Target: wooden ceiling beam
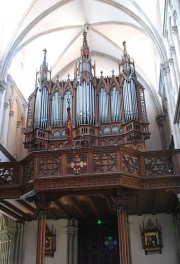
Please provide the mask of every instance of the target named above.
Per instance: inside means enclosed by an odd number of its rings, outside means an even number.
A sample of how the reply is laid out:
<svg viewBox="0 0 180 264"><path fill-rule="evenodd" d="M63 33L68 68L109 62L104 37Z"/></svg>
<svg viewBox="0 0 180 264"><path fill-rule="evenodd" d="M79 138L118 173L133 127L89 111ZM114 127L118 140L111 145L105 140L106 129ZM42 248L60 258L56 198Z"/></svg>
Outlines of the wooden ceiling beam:
<svg viewBox="0 0 180 264"><path fill-rule="evenodd" d="M110 212L111 216L113 216L115 212L114 208L110 199L112 199L110 197L106 196L103 197L106 199L106 200L108 208Z"/></svg>
<svg viewBox="0 0 180 264"><path fill-rule="evenodd" d="M59 200L56 200L54 203L57 205L60 210L64 213L67 218L69 217L69 214L62 204L61 204Z"/></svg>
<svg viewBox="0 0 180 264"><path fill-rule="evenodd" d="M0 210L10 217L11 218L13 218L15 220L23 223L24 221L24 219L23 218L12 211L8 209L8 208L1 204L0 205Z"/></svg>
<svg viewBox="0 0 180 264"><path fill-rule="evenodd" d="M99 217L99 214L97 209L93 203L91 198L88 196L84 196L85 200L89 203L91 207L93 212L95 213L96 217Z"/></svg>
<svg viewBox="0 0 180 264"><path fill-rule="evenodd" d="M13 211L19 215L23 217L23 219L27 221L32 221L30 220L34 219L34 215L27 213L23 212L22 210L18 208L14 205L7 201L1 201L1 204L8 208L9 209Z"/></svg>
<svg viewBox="0 0 180 264"><path fill-rule="evenodd" d="M137 212L138 216L141 216L142 214L142 197L141 192L138 192L136 197L137 201Z"/></svg>
<svg viewBox="0 0 180 264"><path fill-rule="evenodd" d="M73 202L71 198L66 196L66 197L63 198L66 199L67 202L71 204L83 219L86 219L86 217L82 211L77 205L77 204Z"/></svg>
<svg viewBox="0 0 180 264"><path fill-rule="evenodd" d="M23 206L33 214L35 218L35 208L32 207L29 203L24 200L19 199L17 200L16 201Z"/></svg>

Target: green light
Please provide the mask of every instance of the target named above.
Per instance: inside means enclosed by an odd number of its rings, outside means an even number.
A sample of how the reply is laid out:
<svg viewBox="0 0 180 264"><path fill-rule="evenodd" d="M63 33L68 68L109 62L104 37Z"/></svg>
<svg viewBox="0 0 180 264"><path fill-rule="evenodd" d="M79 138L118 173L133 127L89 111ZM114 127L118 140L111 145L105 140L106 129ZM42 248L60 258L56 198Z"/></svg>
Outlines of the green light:
<svg viewBox="0 0 180 264"><path fill-rule="evenodd" d="M107 240L110 241L114 240L113 239L113 237L112 236L108 236Z"/></svg>
<svg viewBox="0 0 180 264"><path fill-rule="evenodd" d="M97 221L97 225L98 223L99 225L103 223L102 222L101 219L98 219Z"/></svg>

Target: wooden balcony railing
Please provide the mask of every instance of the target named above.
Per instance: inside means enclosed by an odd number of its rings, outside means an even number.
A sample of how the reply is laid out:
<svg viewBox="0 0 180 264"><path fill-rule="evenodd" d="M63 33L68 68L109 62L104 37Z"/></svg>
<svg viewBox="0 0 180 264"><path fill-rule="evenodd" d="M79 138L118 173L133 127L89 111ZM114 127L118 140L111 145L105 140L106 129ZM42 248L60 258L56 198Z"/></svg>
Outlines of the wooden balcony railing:
<svg viewBox="0 0 180 264"><path fill-rule="evenodd" d="M7 186L16 187L29 182L35 178L42 177L63 177L77 175L83 176L90 175L94 176L104 174L102 175L124 174L139 178L151 178L159 176L164 177L173 175L176 176L180 176L180 150L155 151L153 152L141 152L119 146L110 146L112 147L90 148L85 148L70 150L68 149L64 150L42 151L34 152L20 162L0 162L0 186L6 187Z"/></svg>

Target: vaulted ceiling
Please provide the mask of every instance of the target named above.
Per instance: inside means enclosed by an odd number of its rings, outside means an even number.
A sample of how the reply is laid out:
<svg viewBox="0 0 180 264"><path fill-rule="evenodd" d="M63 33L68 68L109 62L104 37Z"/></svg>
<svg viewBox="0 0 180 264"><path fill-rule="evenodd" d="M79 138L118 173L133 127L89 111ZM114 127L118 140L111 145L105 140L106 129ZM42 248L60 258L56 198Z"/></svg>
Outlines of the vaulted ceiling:
<svg viewBox="0 0 180 264"><path fill-rule="evenodd" d="M82 34L85 29L87 32L88 44L90 49L92 60L96 60L96 75L99 76L102 69L104 75L111 75L112 68L118 75L118 61L121 60L123 46L122 42L126 41L128 54L134 59L138 76L141 81L158 97L158 91L160 63L164 61L166 57L162 34L163 20L164 1L154 0L149 1L137 0L39 0L7 0L1 3L0 13L0 21L1 25L0 32L1 61L0 78L5 79L7 73L10 73L26 99L34 89L35 73L39 68L43 60L43 49L47 48L47 61L54 79L58 74L60 79L66 79L69 72L71 79L73 76L75 61L79 58L83 38Z"/></svg>

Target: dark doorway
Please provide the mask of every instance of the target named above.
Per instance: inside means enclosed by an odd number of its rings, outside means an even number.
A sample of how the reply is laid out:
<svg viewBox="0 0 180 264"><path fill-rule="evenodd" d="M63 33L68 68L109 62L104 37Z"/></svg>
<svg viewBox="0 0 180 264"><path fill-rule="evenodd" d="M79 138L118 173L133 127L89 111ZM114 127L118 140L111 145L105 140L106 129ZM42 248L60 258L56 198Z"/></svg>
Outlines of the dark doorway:
<svg viewBox="0 0 180 264"><path fill-rule="evenodd" d="M119 264L119 257L118 234L118 229L116 224L105 224L101 223L103 224L91 225L81 225L79 226L78 245L78 264L85 264L83 263L90 264Z"/></svg>

